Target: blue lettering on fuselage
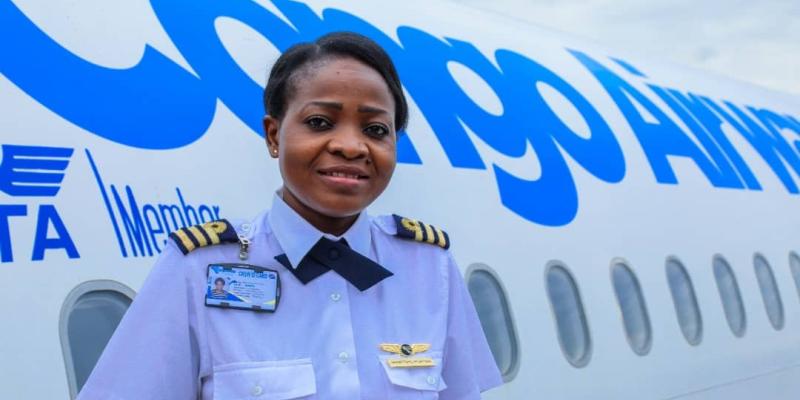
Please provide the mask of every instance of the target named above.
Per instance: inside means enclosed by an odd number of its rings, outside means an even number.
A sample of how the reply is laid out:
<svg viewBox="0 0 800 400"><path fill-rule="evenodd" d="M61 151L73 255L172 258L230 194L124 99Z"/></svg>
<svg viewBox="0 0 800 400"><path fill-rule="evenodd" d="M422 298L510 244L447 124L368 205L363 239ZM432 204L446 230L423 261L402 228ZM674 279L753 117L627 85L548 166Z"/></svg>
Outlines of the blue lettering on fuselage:
<svg viewBox="0 0 800 400"><path fill-rule="evenodd" d="M193 206L186 201L180 188L175 187L177 202L167 203L142 203L137 198L131 185L125 185L124 189L119 189L113 184L107 185L103 180L99 169L88 148L85 152L112 226L116 236L121 255L125 257L131 256L135 257L152 256L160 253L166 244L169 233L178 229L220 219L220 207L216 205L201 204Z"/></svg>
<svg viewBox="0 0 800 400"><path fill-rule="evenodd" d="M31 261L43 261L50 252L62 251L70 260L82 257L65 223L54 204L21 204L17 202L44 197L48 202L58 194L73 152L70 148L2 144L2 162L0 166L0 191L12 199L12 204L0 204L0 263L9 263L15 261L14 242L32 241ZM175 196L173 202L147 203L137 198L132 187L126 184L121 190L114 184L106 185L90 152L86 149L85 153L119 246L120 254L124 257L147 257L159 254L163 249L169 233L177 229L220 219L220 207L216 205L190 203L179 187L175 187ZM18 233L19 227L13 228L11 223L26 219L33 221L35 217L35 229L31 238Z"/></svg>
<svg viewBox="0 0 800 400"><path fill-rule="evenodd" d="M48 37L9 0L0 0L0 36L15 39L0 41L0 70L10 81L46 107L89 132L121 144L146 149L170 149L188 145L202 136L212 122L218 98L256 134L261 134L261 85L249 78L224 47L213 24L218 17L232 18L254 29L281 51L300 41L309 41L329 31L348 30L368 35L384 47L395 61L404 85L435 133L451 165L456 168L489 169L467 132L471 132L494 150L509 157L522 157L532 147L541 165L541 176L535 180L520 179L498 165L491 166L503 206L529 221L554 227L572 222L579 208L578 192L567 158L603 182L618 183L626 176L625 158L613 131L593 105L573 86L554 71L517 52L499 48L490 59L471 43L453 38L439 38L414 27L402 26L397 29L398 42L365 20L344 11L329 8L318 14L304 4L287 0L272 1L291 24L250 0L150 0L157 18L196 74L185 70L152 47L146 47L139 63L127 69L111 69L83 60ZM720 128L727 123L755 149L790 193L798 193L796 177L800 172L800 140L789 143L780 131L800 132L798 118L761 108L712 100L703 95L655 85L647 74L623 60L611 58L605 64L578 50L568 50L578 66L582 65L598 81L625 117L651 166L656 182L675 185L680 182L670 162L675 157L690 158L713 187L761 191L761 184ZM106 205L121 214L115 228L123 254L151 254L168 228L179 223L180 207L139 206L131 188L102 187ZM458 63L477 73L495 92L503 105L502 115L491 114L472 101L448 70L447 63ZM540 89L543 85L556 90L574 106L589 127L589 139L572 131L545 102ZM398 144L398 162L416 164L423 163L408 135L401 135ZM660 99L680 121L675 121L652 100ZM123 230L129 241L124 246Z"/></svg>
<svg viewBox="0 0 800 400"><path fill-rule="evenodd" d="M30 206L16 203L29 198L53 198L58 194L73 152L71 148L2 144L2 163L0 163L0 191L11 199L14 204L0 204L0 263L14 262L12 238L20 235L12 235L11 218L28 217ZM33 238L33 247L31 261L40 261L44 259L47 250L63 250L69 259L80 258L79 253L63 221L54 205L50 204L39 204L36 213L36 226ZM54 237L49 235L51 226Z"/></svg>

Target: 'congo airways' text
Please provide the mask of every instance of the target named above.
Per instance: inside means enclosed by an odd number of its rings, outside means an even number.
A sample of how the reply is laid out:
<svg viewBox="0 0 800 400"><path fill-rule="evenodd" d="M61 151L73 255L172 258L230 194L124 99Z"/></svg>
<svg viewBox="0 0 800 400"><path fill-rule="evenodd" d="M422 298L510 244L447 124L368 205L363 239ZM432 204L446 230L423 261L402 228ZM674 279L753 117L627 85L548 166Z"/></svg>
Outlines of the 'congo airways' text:
<svg viewBox="0 0 800 400"><path fill-rule="evenodd" d="M414 27L400 26L396 32L399 42L354 14L328 8L319 15L302 3L285 0L272 1L292 25L249 0L151 0L151 5L165 30L197 75L189 72L153 48L147 46L139 63L128 69L110 69L83 60L46 35L9 0L0 0L0 36L15 39L0 41L0 70L18 87L61 116L95 134L128 146L152 149L176 148L192 143L206 132L213 118L218 98L258 135L263 111L258 101L263 87L248 77L224 47L216 32L215 21L219 16L234 19L260 33L281 51L300 41L309 41L328 31L349 30L366 34L385 47L396 62L405 86L436 135L453 168L487 169L466 129L471 131L495 150L510 157L522 156L530 144L541 165L541 176L535 180L520 179L497 165L492 166L502 204L519 216L542 225L561 226L575 219L579 206L577 189L565 155L600 180L615 184L624 178L627 164L617 139L606 121L578 89L529 56L505 49L496 50L492 61L469 42L448 38L443 40ZM727 124L750 144L792 195L799 193L795 175L800 174L799 142L784 139L782 131L800 134L798 117L750 105L739 105L688 91L648 84L646 92L635 87L630 80L650 81L645 74L622 60L610 59L601 62L581 51L567 49L576 61L597 79L624 116L638 140L659 184L679 183L668 157L690 158L714 187L761 191L760 183L721 128ZM503 106L503 115L493 115L475 104L458 84L446 66L453 61L473 70L495 91ZM540 90L543 85L555 89L577 109L590 129L590 138L581 137L569 128L548 105ZM417 164L423 163L407 134L399 142L399 162ZM662 100L690 131L685 131L653 102L653 95Z"/></svg>

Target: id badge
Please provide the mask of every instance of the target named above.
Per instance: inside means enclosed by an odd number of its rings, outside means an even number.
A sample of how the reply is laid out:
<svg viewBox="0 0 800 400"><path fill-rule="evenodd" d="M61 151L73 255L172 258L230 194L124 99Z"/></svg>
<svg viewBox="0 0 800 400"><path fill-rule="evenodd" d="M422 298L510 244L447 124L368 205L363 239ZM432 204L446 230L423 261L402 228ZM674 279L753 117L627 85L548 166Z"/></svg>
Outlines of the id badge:
<svg viewBox="0 0 800 400"><path fill-rule="evenodd" d="M207 288L204 305L209 306L259 311L274 312L277 308L280 297L280 280L277 271L246 264L233 264L221 263L208 265L207 282Z"/></svg>

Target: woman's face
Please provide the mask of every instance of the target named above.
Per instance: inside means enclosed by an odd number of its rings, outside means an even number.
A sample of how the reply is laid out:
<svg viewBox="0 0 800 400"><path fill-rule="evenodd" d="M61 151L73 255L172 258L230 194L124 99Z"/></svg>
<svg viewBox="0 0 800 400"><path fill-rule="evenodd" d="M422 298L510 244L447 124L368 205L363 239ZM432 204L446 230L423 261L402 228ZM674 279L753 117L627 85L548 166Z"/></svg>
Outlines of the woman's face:
<svg viewBox="0 0 800 400"><path fill-rule="evenodd" d="M264 124L271 156L279 158L280 171L284 181L283 199L302 214L317 213L322 217L342 218L357 215L380 195L388 185L396 164L395 104L388 86L379 73L368 66L352 58L330 59L294 76L294 91L288 95L285 114L280 121L271 116L265 117ZM303 215L308 219L315 215Z"/></svg>

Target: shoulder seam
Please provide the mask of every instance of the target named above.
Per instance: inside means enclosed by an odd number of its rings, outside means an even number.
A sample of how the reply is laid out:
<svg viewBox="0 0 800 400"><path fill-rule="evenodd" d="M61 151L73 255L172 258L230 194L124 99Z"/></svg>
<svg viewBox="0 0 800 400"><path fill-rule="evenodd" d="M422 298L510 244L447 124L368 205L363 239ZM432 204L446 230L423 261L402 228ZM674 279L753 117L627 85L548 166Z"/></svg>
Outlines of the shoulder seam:
<svg viewBox="0 0 800 400"><path fill-rule="evenodd" d="M388 235L392 236L396 235L396 229L394 229L394 221L391 215L381 215L372 218L372 224L376 225L379 229Z"/></svg>

